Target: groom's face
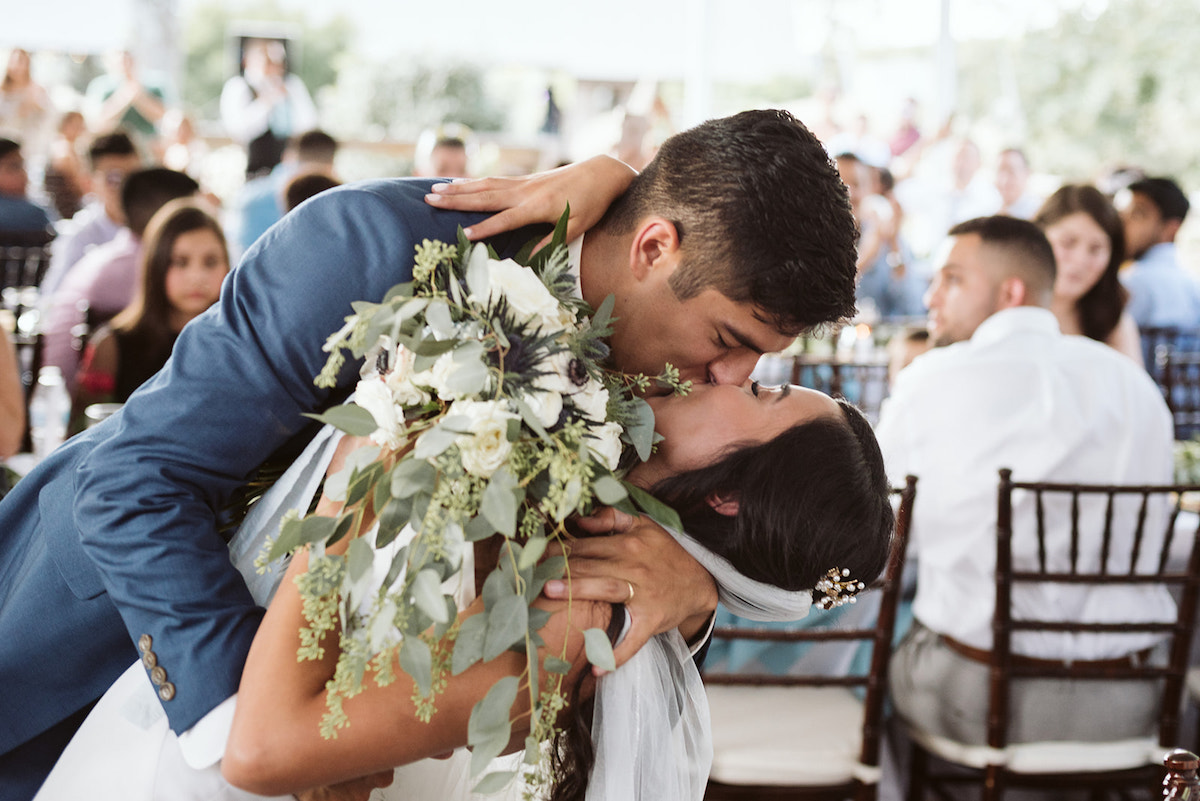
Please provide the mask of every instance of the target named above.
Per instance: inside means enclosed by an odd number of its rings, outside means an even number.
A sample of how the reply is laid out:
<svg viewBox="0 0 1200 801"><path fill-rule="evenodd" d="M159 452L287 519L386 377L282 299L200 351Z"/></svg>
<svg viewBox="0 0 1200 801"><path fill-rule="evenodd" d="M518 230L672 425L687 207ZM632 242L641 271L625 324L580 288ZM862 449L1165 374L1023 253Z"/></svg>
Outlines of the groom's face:
<svg viewBox="0 0 1200 801"><path fill-rule="evenodd" d="M740 385L745 382L762 354L783 350L795 337L780 331L763 319L752 304L735 302L711 286L685 300L678 297L668 282L672 270L656 270L618 299L616 314L619 318L611 340L615 363L623 371L654 376L668 363L679 369L681 379L695 382Z"/></svg>

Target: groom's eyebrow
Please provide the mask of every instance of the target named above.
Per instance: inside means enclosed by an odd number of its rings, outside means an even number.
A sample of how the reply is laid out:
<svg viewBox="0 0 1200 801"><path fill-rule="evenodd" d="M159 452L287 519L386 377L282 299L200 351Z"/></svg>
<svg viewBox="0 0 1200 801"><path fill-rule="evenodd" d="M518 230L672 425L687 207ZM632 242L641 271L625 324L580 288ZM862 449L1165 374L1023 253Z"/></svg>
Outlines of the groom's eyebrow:
<svg viewBox="0 0 1200 801"><path fill-rule="evenodd" d="M727 322L725 326L730 336L742 346L760 355L767 353L766 349L754 341L750 336L736 328L735 326Z"/></svg>

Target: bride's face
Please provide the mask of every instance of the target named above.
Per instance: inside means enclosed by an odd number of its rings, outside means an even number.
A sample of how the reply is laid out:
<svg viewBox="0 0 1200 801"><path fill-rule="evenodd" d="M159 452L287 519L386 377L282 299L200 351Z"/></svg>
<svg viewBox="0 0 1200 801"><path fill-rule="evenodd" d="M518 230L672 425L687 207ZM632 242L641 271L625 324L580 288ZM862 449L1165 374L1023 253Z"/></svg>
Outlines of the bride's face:
<svg viewBox="0 0 1200 801"><path fill-rule="evenodd" d="M796 386L764 387L748 382L741 386L709 384L696 385L688 395L658 397L647 399L655 413L655 429L663 438L650 460L635 467L627 478L639 486L648 487L664 478L712 463L734 444L756 444L765 442L798 424L826 416L837 416L841 414L838 404L826 394Z"/></svg>

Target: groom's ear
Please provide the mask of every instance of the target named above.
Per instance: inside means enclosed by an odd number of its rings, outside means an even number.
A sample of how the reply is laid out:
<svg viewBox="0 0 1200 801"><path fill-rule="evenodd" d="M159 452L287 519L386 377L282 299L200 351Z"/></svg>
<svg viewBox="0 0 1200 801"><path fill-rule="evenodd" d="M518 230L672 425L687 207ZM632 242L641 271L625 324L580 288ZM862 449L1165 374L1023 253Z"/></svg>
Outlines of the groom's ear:
<svg viewBox="0 0 1200 801"><path fill-rule="evenodd" d="M722 494L712 493L706 499L707 502L714 511L724 516L733 517L737 515L739 508L739 500L737 494L720 495Z"/></svg>
<svg viewBox="0 0 1200 801"><path fill-rule="evenodd" d="M652 216L643 220L635 231L630 252L630 267L635 278L640 281L657 274L662 278L668 278L680 261L680 238L676 224L662 217Z"/></svg>

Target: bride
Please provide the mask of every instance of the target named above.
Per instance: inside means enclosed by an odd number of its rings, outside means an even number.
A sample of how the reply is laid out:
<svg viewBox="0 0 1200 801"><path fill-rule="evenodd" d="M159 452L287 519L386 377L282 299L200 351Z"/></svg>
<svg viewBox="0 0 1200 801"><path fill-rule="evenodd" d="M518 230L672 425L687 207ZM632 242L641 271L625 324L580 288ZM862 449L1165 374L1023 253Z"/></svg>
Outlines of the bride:
<svg viewBox="0 0 1200 801"><path fill-rule="evenodd" d="M853 582L873 580L884 564L893 521L882 460L868 423L854 407L814 391L792 387L769 390L754 386L699 385L689 395L650 399L662 441L650 460L635 467L628 478L676 508L693 543L692 553L716 575L727 606L755 602L797 618L810 597L798 591L822 587L818 600L833 604L846 584L820 584L829 568L847 569ZM202 772L186 768L164 718L147 727L137 717L158 705L139 665L134 667L101 701L43 787L38 800L72 798L105 786L104 774L127 788L140 781L141 797L240 799L251 793L282 795L348 782L362 793L391 779L393 766L404 765L384 798L469 798L464 747L471 708L499 678L523 674L525 655L511 652L451 677L428 724L415 719L412 680L403 672L386 688L370 683L345 705L351 724L330 741L319 735L326 687L337 659L336 637L326 638L324 660L297 663L298 631L302 624L301 601L292 579L306 568L307 556L302 552L293 559L255 639L241 682L234 722L222 764ZM571 668L566 684L576 694L558 720L564 733L555 744L552 798L665 798L662 781L673 785L678 798L700 798L707 775L706 712L700 680L683 641L702 633L703 620L694 620L658 640L670 657L657 674L638 673L639 657L599 681L587 667L582 631L596 626L617 637L626 618L623 605L540 599L535 604L551 613L539 657L566 652ZM648 754L630 740L620 715L628 709L628 696L606 697L607 688L624 682L626 692L647 694L666 709L664 741L690 738L685 749ZM524 742L521 700L512 708L514 750ZM348 437L338 444L329 470L333 471L359 443ZM479 598L460 598L460 620L482 610ZM485 575L495 557L484 541L474 552ZM630 790L626 781L639 774L651 784ZM335 511L335 502L322 498L323 514ZM596 696L595 722L588 721L592 696ZM429 760L455 751L448 763ZM641 773L630 761L647 760Z"/></svg>

